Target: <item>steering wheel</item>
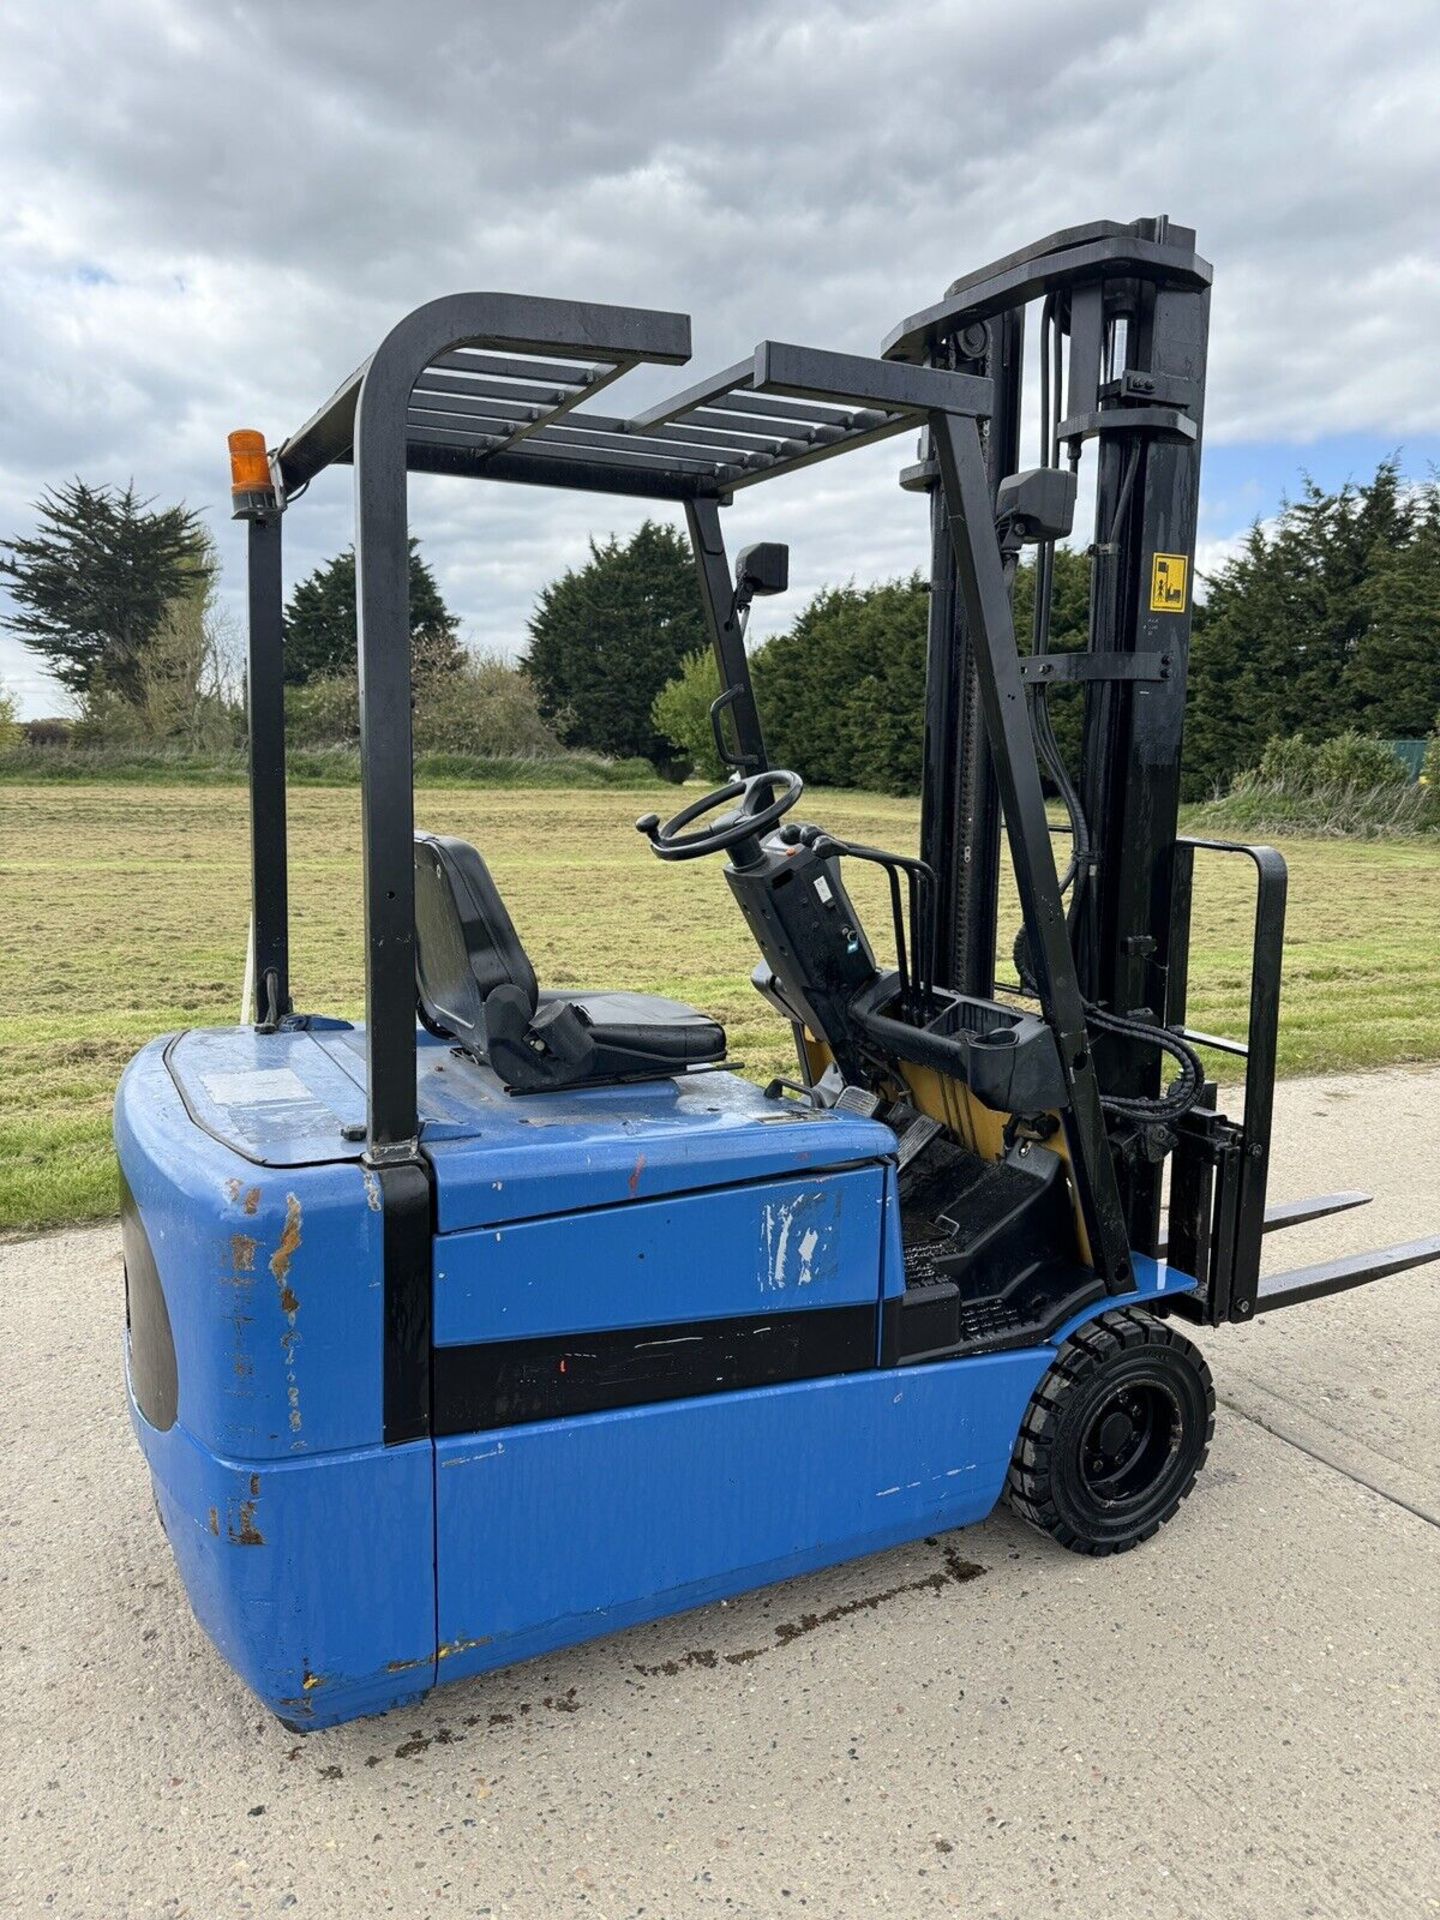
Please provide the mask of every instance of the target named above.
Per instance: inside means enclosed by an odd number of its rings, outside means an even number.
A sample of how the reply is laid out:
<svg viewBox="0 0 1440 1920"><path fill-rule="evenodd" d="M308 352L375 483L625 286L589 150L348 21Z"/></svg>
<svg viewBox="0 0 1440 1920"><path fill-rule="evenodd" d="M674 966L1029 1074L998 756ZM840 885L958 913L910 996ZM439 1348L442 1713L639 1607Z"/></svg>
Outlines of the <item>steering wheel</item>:
<svg viewBox="0 0 1440 1920"><path fill-rule="evenodd" d="M798 774L784 769L771 769L730 783L696 800L662 825L657 814L646 814L635 821L636 830L647 836L657 857L667 860L693 859L728 849L768 831L795 805L804 791L804 782ZM730 812L709 829L686 833L682 830L721 807L730 807ZM772 799L765 798L777 785L781 791Z"/></svg>

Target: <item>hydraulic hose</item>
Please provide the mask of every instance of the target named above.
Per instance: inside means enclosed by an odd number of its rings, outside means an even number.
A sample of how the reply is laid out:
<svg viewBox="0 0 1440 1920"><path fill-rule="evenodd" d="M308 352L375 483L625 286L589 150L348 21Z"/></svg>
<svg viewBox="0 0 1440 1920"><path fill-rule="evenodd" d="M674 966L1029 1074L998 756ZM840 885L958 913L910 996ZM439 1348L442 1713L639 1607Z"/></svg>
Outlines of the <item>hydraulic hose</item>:
<svg viewBox="0 0 1440 1920"><path fill-rule="evenodd" d="M1171 1030L1103 1011L1086 1002L1085 1011L1087 1026L1154 1046L1179 1062L1181 1072L1162 1096L1153 1099L1140 1096L1123 1096L1101 1093L1101 1104L1105 1109L1120 1116L1141 1121L1165 1121L1179 1119L1195 1105L1204 1087L1204 1067L1195 1049Z"/></svg>

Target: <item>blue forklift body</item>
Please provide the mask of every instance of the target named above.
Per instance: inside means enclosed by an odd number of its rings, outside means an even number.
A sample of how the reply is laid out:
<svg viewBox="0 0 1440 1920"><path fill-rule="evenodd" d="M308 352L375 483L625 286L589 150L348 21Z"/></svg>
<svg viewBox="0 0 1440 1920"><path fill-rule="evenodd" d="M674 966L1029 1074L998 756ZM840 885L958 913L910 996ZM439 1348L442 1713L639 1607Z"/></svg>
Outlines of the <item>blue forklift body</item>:
<svg viewBox="0 0 1440 1920"><path fill-rule="evenodd" d="M417 1044L420 1113L435 1175L435 1358L554 1334L583 1354L587 1334L640 1326L682 1345L704 1327L802 1314L862 1331L869 1348L846 1373L456 1432L386 1446L383 1429L382 1234L374 1176L343 1132L364 1122L364 1030L317 1022L267 1037L245 1028L185 1032L152 1042L127 1069L117 1101L117 1141L126 1190L131 1409L169 1540L197 1616L228 1662L287 1723L312 1728L410 1700L435 1685L986 1516L1000 1495L1024 1409L1070 1325L1043 1345L902 1369L878 1365L882 1304L904 1291L892 1130L845 1111L795 1111L728 1073L512 1098L488 1070L426 1035ZM1194 1283L1141 1256L1133 1298L1180 1294ZM146 1390L165 1340L173 1342L175 1392L147 1408ZM139 1279L149 1250L159 1295Z"/></svg>
<svg viewBox="0 0 1440 1920"><path fill-rule="evenodd" d="M288 1724L310 1728L408 1701L431 1686L986 1516L1000 1497L1065 1548L1104 1555L1139 1545L1178 1511L1207 1455L1216 1401L1205 1358L1173 1322L1228 1325L1440 1257L1440 1236L1261 1279L1263 1234L1364 1200L1351 1193L1266 1208L1287 876L1275 850L1176 837L1211 269L1166 217L1069 229L963 280L892 335L881 360L762 340L751 357L621 419L591 403L629 370L689 359L688 315L490 292L456 294L415 309L287 442L231 436L234 514L247 522L253 1025L172 1035L141 1052L117 1095L131 1405L165 1527L197 1615L226 1659ZM726 785L637 826L662 861L725 855L724 879L760 951L756 988L793 1034L798 1077L758 1089L724 1069L725 1033L701 1011L645 993L544 991L480 849L414 826L408 482L413 472L595 492L683 507L718 684L711 718ZM720 514L739 490L881 440L920 443L901 483L928 501L932 544L918 858L843 840L792 813L804 780L769 761L744 642L751 600L786 586L788 550L763 542L727 561ZM290 969L282 528L287 509L334 463L355 468L366 1024L297 1013ZM1246 1038L1193 1031L1186 1010L1194 859L1217 853L1253 864L1258 889ZM1070 535L1084 449L1097 463L1089 647L1057 655L1048 646L1054 545ZM1020 466L1025 314L1040 303L1041 464ZM878 960L843 878L858 865L884 872L895 966ZM1078 768L1067 770L1047 701L1067 684L1085 699ZM1243 1114L1222 1112L1199 1046L1245 1059ZM1024 547L1036 550L1032 644L1017 648L1011 594ZM1002 837L1021 906L1021 937L1000 939ZM1071 857L1060 871L1041 767L1064 805Z"/></svg>

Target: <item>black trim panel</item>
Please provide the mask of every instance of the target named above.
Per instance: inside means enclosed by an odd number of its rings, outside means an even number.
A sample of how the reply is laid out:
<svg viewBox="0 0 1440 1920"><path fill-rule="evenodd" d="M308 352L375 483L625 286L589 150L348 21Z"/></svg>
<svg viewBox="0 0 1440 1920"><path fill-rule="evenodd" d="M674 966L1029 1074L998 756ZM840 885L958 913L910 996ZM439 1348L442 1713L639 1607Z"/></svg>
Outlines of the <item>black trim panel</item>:
<svg viewBox="0 0 1440 1920"><path fill-rule="evenodd" d="M861 1371L877 1364L877 1302L849 1306L573 1334L524 1340L435 1347L433 1358L433 1431L439 1437L613 1409Z"/></svg>
<svg viewBox="0 0 1440 1920"><path fill-rule="evenodd" d="M384 1299L384 1441L389 1446L425 1437L430 1431L431 1396L430 1353L433 1319L432 1251L433 1209L429 1168L423 1161L408 1161L372 1169L381 1195Z"/></svg>
<svg viewBox="0 0 1440 1920"><path fill-rule="evenodd" d="M174 1426L178 1410L178 1373L176 1352L166 1300L153 1252L129 1183L122 1170L119 1177L126 1321L131 1391L140 1413L152 1428L163 1432Z"/></svg>

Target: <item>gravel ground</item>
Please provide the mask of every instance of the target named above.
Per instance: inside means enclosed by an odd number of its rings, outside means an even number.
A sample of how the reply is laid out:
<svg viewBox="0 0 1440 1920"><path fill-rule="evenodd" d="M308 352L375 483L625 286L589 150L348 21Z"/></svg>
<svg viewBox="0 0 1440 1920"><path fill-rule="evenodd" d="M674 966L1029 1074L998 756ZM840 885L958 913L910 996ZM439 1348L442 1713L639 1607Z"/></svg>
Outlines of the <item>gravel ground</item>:
<svg viewBox="0 0 1440 1920"><path fill-rule="evenodd" d="M225 1920L229 1916L598 1916L962 1914L969 1920L1143 1915L1145 1920L1397 1920L1440 1911L1436 1596L1440 1591L1440 1467L1436 1407L1440 1269L1415 1273L1206 1338L1222 1404L1210 1465L1178 1522L1144 1549L1109 1564L1069 1558L1006 1516L931 1546L922 1544L441 1691L420 1707L297 1740L264 1714L198 1634L165 1551L122 1407L118 1236L105 1227L0 1247L0 1379L13 1428L0 1468L0 1626L1 1912L109 1920ZM1280 1091L1273 1198L1353 1185L1377 1192L1376 1206L1271 1240L1272 1267L1440 1229L1440 1069L1286 1083Z"/></svg>

